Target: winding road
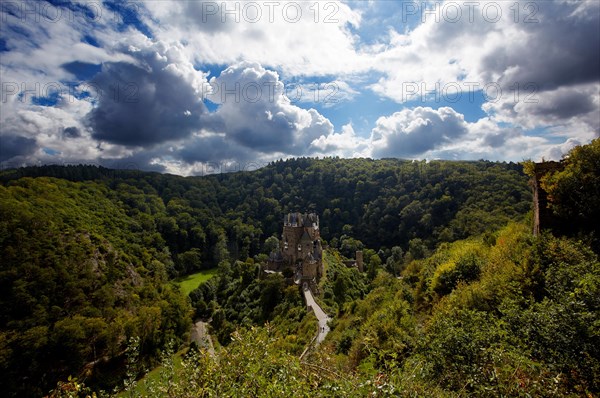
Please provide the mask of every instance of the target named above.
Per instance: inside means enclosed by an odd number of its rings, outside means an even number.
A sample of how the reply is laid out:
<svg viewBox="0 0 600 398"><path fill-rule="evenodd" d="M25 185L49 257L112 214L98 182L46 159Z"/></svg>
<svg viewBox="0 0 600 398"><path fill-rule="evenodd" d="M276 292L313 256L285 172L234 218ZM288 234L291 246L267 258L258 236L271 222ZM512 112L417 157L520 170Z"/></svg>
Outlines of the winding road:
<svg viewBox="0 0 600 398"><path fill-rule="evenodd" d="M327 324L330 318L327 315L322 309L315 301L311 291L308 287L304 287L303 290L307 306L311 308L318 320L319 328L319 332L317 336L316 345L323 341L330 330L328 324Z"/></svg>

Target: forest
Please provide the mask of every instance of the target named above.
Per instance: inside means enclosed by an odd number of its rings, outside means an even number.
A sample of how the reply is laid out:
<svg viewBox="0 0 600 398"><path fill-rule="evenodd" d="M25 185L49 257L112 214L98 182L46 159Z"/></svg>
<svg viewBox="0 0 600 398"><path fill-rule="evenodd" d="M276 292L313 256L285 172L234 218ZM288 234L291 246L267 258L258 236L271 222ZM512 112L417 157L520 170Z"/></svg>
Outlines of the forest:
<svg viewBox="0 0 600 398"><path fill-rule="evenodd" d="M144 372L161 364L161 377L147 388L148 396L341 396L593 396L600 393L600 269L597 226L592 224L600 207L600 142L600 138L588 145L575 148L563 162L564 168L542 178L554 216L570 223L568 231L545 231L536 237L532 233L531 163L303 158L276 161L259 170L197 177L184 177L133 170L115 170L89 165L27 167L0 171L0 389L15 397L111 396L122 390L129 396L141 395L135 388ZM328 339L302 361L299 357L316 332L316 320L305 308L300 290L280 275L261 276L260 268L276 245L284 213L313 211L319 214L325 253L326 277L320 281L318 301L333 318ZM188 342L191 324L195 318L208 321L217 348L217 358ZM215 276L185 296L172 280L203 269L217 269ZM365 273L343 265L358 250L364 250ZM174 351L182 354L181 364L174 366Z"/></svg>

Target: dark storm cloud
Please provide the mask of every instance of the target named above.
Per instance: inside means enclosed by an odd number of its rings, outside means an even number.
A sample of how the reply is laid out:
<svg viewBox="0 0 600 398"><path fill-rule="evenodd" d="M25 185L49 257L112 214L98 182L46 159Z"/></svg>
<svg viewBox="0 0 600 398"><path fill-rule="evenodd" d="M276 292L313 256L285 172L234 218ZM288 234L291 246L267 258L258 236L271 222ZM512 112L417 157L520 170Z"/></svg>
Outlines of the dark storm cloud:
<svg viewBox="0 0 600 398"><path fill-rule="evenodd" d="M535 105L530 106L528 109L529 112L536 115L550 115L556 118L565 119L588 113L596 109L593 99L589 94L590 93L573 91L563 92L559 91L555 93L550 93L544 97L544 101L540 101Z"/></svg>
<svg viewBox="0 0 600 398"><path fill-rule="evenodd" d="M522 135L522 131L519 129L507 129L497 133L492 133L485 135L483 140L484 144L493 148L500 148L510 139Z"/></svg>
<svg viewBox="0 0 600 398"><path fill-rule="evenodd" d="M101 71L101 65L78 61L73 61L62 65L63 69L72 74L79 80L85 81L90 79L94 76Z"/></svg>
<svg viewBox="0 0 600 398"><path fill-rule="evenodd" d="M9 134L0 136L0 161L3 162L19 156L26 156L34 152L37 147L35 139L25 137L16 135Z"/></svg>
<svg viewBox="0 0 600 398"><path fill-rule="evenodd" d="M76 127L67 127L63 129L63 138L78 138L82 135L81 134L80 130Z"/></svg>
<svg viewBox="0 0 600 398"><path fill-rule="evenodd" d="M126 146L145 146L185 137L201 126L201 115L206 111L200 95L193 83L183 78L179 70L180 65L170 63L167 56L151 50L132 53L140 63L136 65L125 62L104 63L101 71L92 81L93 86L100 90L96 107L87 116L87 123L93 130L92 138Z"/></svg>
<svg viewBox="0 0 600 398"><path fill-rule="evenodd" d="M518 24L528 36L526 42L510 43L485 57L482 63L482 68L490 77L499 74L504 76L499 82L506 87L514 87L515 82L522 84L533 83L539 91L551 90L561 86L592 82L600 80L600 12L599 2L593 1L571 2L545 2L534 2L538 10L535 15L536 22Z"/></svg>
<svg viewBox="0 0 600 398"><path fill-rule="evenodd" d="M256 125L240 126L232 126L231 130L228 132L230 136L243 146L259 149L264 151L289 150L293 141L293 137L294 130L290 122L285 115L278 115L268 123L261 123L263 128L256 128ZM247 114L240 114L240 118L250 116Z"/></svg>
<svg viewBox="0 0 600 398"><path fill-rule="evenodd" d="M140 151L130 156L125 156L117 159L103 158L98 158L98 164L104 167L115 169L154 171L163 173L167 170L163 165L154 163L151 160L157 156L156 152Z"/></svg>
<svg viewBox="0 0 600 398"><path fill-rule="evenodd" d="M255 151L249 148L241 146L223 135L211 135L203 137L193 137L186 142L182 149L175 154L176 157L190 164L197 162L221 162L233 159L240 161L253 160Z"/></svg>

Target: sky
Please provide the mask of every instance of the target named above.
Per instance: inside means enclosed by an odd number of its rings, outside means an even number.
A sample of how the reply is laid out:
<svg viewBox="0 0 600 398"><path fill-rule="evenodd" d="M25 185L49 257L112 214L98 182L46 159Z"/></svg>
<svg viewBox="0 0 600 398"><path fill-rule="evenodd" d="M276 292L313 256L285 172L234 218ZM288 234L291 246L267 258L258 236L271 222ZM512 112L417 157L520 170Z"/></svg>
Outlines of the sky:
<svg viewBox="0 0 600 398"><path fill-rule="evenodd" d="M27 165L87 163L116 168L131 168L187 175L255 169L280 158L337 156L344 157L515 161L559 159L574 146L587 143L600 135L600 1L404 1L382 0L341 1L325 0L293 1L96 1L0 1L0 167L5 168Z"/></svg>

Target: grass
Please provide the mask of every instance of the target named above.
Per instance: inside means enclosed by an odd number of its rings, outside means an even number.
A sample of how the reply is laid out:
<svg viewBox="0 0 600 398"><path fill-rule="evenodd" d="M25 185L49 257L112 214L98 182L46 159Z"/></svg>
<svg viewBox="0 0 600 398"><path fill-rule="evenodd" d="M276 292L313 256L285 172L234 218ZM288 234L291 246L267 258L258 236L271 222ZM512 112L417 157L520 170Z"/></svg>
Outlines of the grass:
<svg viewBox="0 0 600 398"><path fill-rule="evenodd" d="M213 277L217 272L217 268L213 268L177 278L173 281L180 287L180 291L186 296L201 284ZM161 381L162 371L164 370L162 366L158 366L147 373L139 380L137 382L132 393L122 391L116 395L119 398L125 398L131 396L148 396L147 386L151 383L157 383ZM182 367L182 356L186 350L184 349L174 354L173 359L173 366L175 373L175 378Z"/></svg>
<svg viewBox="0 0 600 398"><path fill-rule="evenodd" d="M217 268L205 270L196 273L181 277L175 279L174 282L179 285L182 293L186 296L195 289L201 284L205 282L211 278L217 273Z"/></svg>
<svg viewBox="0 0 600 398"><path fill-rule="evenodd" d="M116 398L125 398L133 396L138 397L148 397L148 387L151 383L158 384L161 382L161 377L164 377L163 372L163 366L158 366L147 373L140 379L136 383L132 392L122 391L116 394ZM173 361L173 368L175 375L175 379L182 368L182 358L185 352L185 348L173 355L172 359Z"/></svg>

